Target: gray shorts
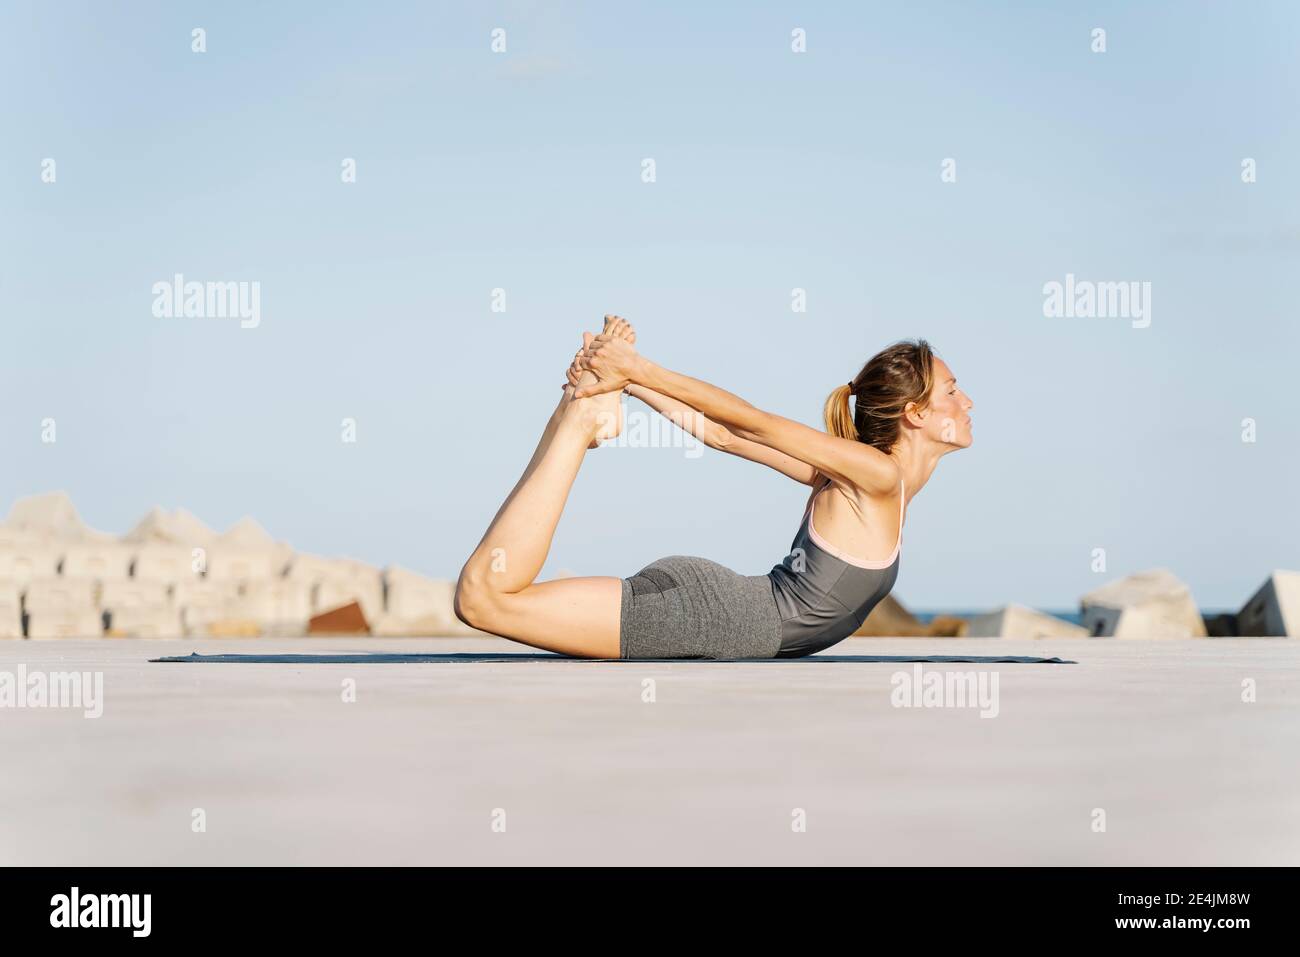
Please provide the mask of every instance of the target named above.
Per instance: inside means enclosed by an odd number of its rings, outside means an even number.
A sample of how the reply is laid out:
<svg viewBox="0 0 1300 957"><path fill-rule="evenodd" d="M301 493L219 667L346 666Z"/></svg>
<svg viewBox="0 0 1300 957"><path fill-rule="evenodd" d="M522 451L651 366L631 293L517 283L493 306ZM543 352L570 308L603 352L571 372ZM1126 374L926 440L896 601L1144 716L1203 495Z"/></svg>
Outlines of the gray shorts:
<svg viewBox="0 0 1300 957"><path fill-rule="evenodd" d="M692 556L669 556L652 563L622 582L620 653L622 659L666 659L689 658L723 659L776 657L781 643L781 623L769 576L743 576L715 562Z"/></svg>

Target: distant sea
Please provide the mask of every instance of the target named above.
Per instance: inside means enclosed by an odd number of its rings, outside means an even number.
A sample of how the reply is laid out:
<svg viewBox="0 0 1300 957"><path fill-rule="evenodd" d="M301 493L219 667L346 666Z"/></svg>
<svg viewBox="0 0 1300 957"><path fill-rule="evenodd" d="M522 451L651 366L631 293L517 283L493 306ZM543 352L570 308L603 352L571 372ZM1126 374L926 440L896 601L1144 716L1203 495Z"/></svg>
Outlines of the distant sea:
<svg viewBox="0 0 1300 957"><path fill-rule="evenodd" d="M992 609L975 610L912 611L913 615L923 623L929 623L936 617L940 615L948 615L966 619L989 613ZM1076 609L1071 611L1051 610L1045 610L1045 613L1055 616L1077 625L1081 624L1081 613Z"/></svg>
<svg viewBox="0 0 1300 957"><path fill-rule="evenodd" d="M967 619L983 614L987 614L991 609L978 610L916 611L911 613L923 623L928 623L939 615L949 615ZM1077 625L1081 625L1081 613L1076 610L1045 610L1046 613ZM1233 614L1237 610L1219 609L1202 609L1201 614L1206 617L1213 617L1220 614Z"/></svg>

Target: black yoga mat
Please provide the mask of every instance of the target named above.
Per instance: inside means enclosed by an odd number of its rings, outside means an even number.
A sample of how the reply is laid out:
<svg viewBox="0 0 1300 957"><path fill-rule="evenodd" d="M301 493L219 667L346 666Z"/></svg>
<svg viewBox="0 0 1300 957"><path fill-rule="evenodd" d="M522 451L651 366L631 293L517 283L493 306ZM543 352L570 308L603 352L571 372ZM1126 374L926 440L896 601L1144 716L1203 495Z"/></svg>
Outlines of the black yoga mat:
<svg viewBox="0 0 1300 957"><path fill-rule="evenodd" d="M962 663L985 664L1076 664L1056 657L940 655L820 655L791 659L588 659L548 653L455 653L433 654L369 653L347 654L217 654L203 655L192 653L187 656L172 656L148 660L154 663L233 663L256 664L437 664L565 661L570 662L608 663L685 662L707 664L732 662L801 664L818 663Z"/></svg>

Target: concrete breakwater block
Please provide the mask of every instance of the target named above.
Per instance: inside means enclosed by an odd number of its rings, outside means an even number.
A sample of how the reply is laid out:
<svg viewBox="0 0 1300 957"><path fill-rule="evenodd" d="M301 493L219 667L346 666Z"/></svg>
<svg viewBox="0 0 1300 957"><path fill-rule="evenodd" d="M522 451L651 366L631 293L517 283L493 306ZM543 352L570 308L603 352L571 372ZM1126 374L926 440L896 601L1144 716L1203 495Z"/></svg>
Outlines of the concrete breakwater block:
<svg viewBox="0 0 1300 957"><path fill-rule="evenodd" d="M262 627L258 622L246 619L223 619L206 624L198 633L215 638L255 638L262 635Z"/></svg>
<svg viewBox="0 0 1300 957"><path fill-rule="evenodd" d="M107 612L108 621L107 634L114 637L153 638L179 638L184 636L180 610L173 606L129 606Z"/></svg>
<svg viewBox="0 0 1300 957"><path fill-rule="evenodd" d="M371 634L380 637L441 637L452 636L475 637L486 636L486 633L471 628L452 615L440 613L416 618L400 618L387 614L382 616L371 625Z"/></svg>
<svg viewBox="0 0 1300 957"><path fill-rule="evenodd" d="M132 549L113 543L88 543L84 544L70 544L65 547L60 565L60 572L64 577L92 579L104 581L125 579L129 577L134 554Z"/></svg>
<svg viewBox="0 0 1300 957"><path fill-rule="evenodd" d="M179 508L172 511L154 507L128 532L120 538L123 542L177 546L188 552L195 547L206 547L218 537L214 531L190 512Z"/></svg>
<svg viewBox="0 0 1300 957"><path fill-rule="evenodd" d="M990 613L972 618L967 625L964 637L996 637L1018 639L1071 638L1085 638L1089 636L1087 629L1053 616L1019 604L1011 604Z"/></svg>
<svg viewBox="0 0 1300 957"><path fill-rule="evenodd" d="M949 615L936 615L929 623L924 623L911 614L901 602L892 595L888 595L877 604L858 630L854 633L854 637L934 637L957 638L967 635L967 619Z"/></svg>
<svg viewBox="0 0 1300 957"><path fill-rule="evenodd" d="M167 606L171 604L171 598L168 587L164 584L156 581L128 580L107 582L103 583L100 590L100 604L105 610L120 611L130 608L140 608L152 606Z"/></svg>
<svg viewBox="0 0 1300 957"><path fill-rule="evenodd" d="M97 637L103 635L103 619L97 603L98 583L88 579L47 578L31 581L23 591L23 606L26 616L26 633L29 638L80 638Z"/></svg>
<svg viewBox="0 0 1300 957"><path fill-rule="evenodd" d="M0 639L7 638L23 638L21 600L17 585L0 585Z"/></svg>
<svg viewBox="0 0 1300 957"><path fill-rule="evenodd" d="M283 556L272 548L249 548L216 544L207 553L207 580L239 583L271 580L280 577L284 567Z"/></svg>
<svg viewBox="0 0 1300 957"><path fill-rule="evenodd" d="M34 580L56 576L63 558L63 549L55 545L17 542L15 543L0 543L0 581L24 585Z"/></svg>
<svg viewBox="0 0 1300 957"><path fill-rule="evenodd" d="M355 603L360 607L367 620L375 620L384 614L384 598L382 581L377 570L373 580L327 578L316 583L311 590L311 607L314 614L320 614L344 605Z"/></svg>
<svg viewBox="0 0 1300 957"><path fill-rule="evenodd" d="M24 590L24 609L29 613L45 612L59 614L67 613L98 612L98 585L93 579L41 578L28 583Z"/></svg>
<svg viewBox="0 0 1300 957"><path fill-rule="evenodd" d="M454 588L450 582L430 579L400 567L394 566L385 569L384 578L387 594L387 612L398 619L413 620L435 615L452 616L452 607Z"/></svg>
<svg viewBox="0 0 1300 957"><path fill-rule="evenodd" d="M233 608L233 618L258 623L261 634L271 636L294 636L304 634L311 613L311 587L305 583L286 579L256 580L245 585L240 598Z"/></svg>
<svg viewBox="0 0 1300 957"><path fill-rule="evenodd" d="M27 616L27 636L32 639L76 638L96 638L103 636L103 622L101 613L96 609L68 610L48 610L30 611Z"/></svg>
<svg viewBox="0 0 1300 957"><path fill-rule="evenodd" d="M454 585L451 581L431 579L397 566L392 566L384 570L384 580L387 599L386 613L377 619L372 619L372 630L375 635L388 636L477 635L481 633L464 625L454 614Z"/></svg>
<svg viewBox="0 0 1300 957"><path fill-rule="evenodd" d="M276 542L256 521L246 517L238 521L225 533L213 540L207 550L208 561L206 574L209 579L241 582L262 581L281 578L293 555L293 550L283 543Z"/></svg>
<svg viewBox="0 0 1300 957"><path fill-rule="evenodd" d="M143 544L135 547L132 565L132 576L135 580L155 582L169 586L198 580L198 567L202 567L201 555L196 561L195 549L177 545L159 544Z"/></svg>
<svg viewBox="0 0 1300 957"><path fill-rule="evenodd" d="M1300 571L1276 570L1237 614L1238 634L1245 636L1277 636L1300 637Z"/></svg>
<svg viewBox="0 0 1300 957"><path fill-rule="evenodd" d="M84 524L70 498L66 492L51 492L19 498L12 507L4 524L5 529L12 533L41 541L76 542L110 541L112 537L91 529Z"/></svg>
<svg viewBox="0 0 1300 957"><path fill-rule="evenodd" d="M395 568L386 573L364 562L300 554L276 540L252 518L243 518L219 535L188 511L153 508L127 534L117 537L86 527L66 493L58 492L20 499L0 526L0 634L62 636L89 636L107 631L113 636L218 635L296 636L305 633L311 619L354 604L370 631L398 636L479 635L456 619L453 608L453 584ZM360 628L355 620L343 626Z"/></svg>
<svg viewBox="0 0 1300 957"><path fill-rule="evenodd" d="M105 582L101 588L100 603L106 615L108 634L117 637L183 637L180 610L171 601L170 589L162 582L131 580L123 582Z"/></svg>
<svg viewBox="0 0 1300 957"><path fill-rule="evenodd" d="M1091 636L1125 638L1183 638L1208 636L1206 626L1187 585L1166 569L1154 569L1136 573L1106 584L1081 598L1082 626Z"/></svg>
<svg viewBox="0 0 1300 957"><path fill-rule="evenodd" d="M378 568L348 559L329 559L299 554L292 557L284 575L288 579L305 583L311 588L311 610L313 614L320 614L353 602L358 603L368 620L374 621L384 613L384 586L381 572Z"/></svg>
<svg viewBox="0 0 1300 957"><path fill-rule="evenodd" d="M894 595L888 595L876 605L855 634L854 637L918 637L927 635L926 626L912 615Z"/></svg>
<svg viewBox="0 0 1300 957"><path fill-rule="evenodd" d="M235 607L239 599L239 589L235 583L197 580L177 583L173 590L173 602L180 611L185 635L206 635L208 625L231 618L235 613Z"/></svg>

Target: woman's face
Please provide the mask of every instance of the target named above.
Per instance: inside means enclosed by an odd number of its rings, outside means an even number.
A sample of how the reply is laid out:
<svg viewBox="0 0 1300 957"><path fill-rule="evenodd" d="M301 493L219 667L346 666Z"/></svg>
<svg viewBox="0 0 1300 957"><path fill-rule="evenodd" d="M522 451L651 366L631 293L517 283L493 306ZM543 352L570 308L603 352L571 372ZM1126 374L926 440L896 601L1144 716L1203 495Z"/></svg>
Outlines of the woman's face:
<svg viewBox="0 0 1300 957"><path fill-rule="evenodd" d="M973 442L970 410L974 407L971 399L957 387L955 376L944 361L936 357L933 361L934 384L923 427L925 435L937 443L957 448L968 448Z"/></svg>

